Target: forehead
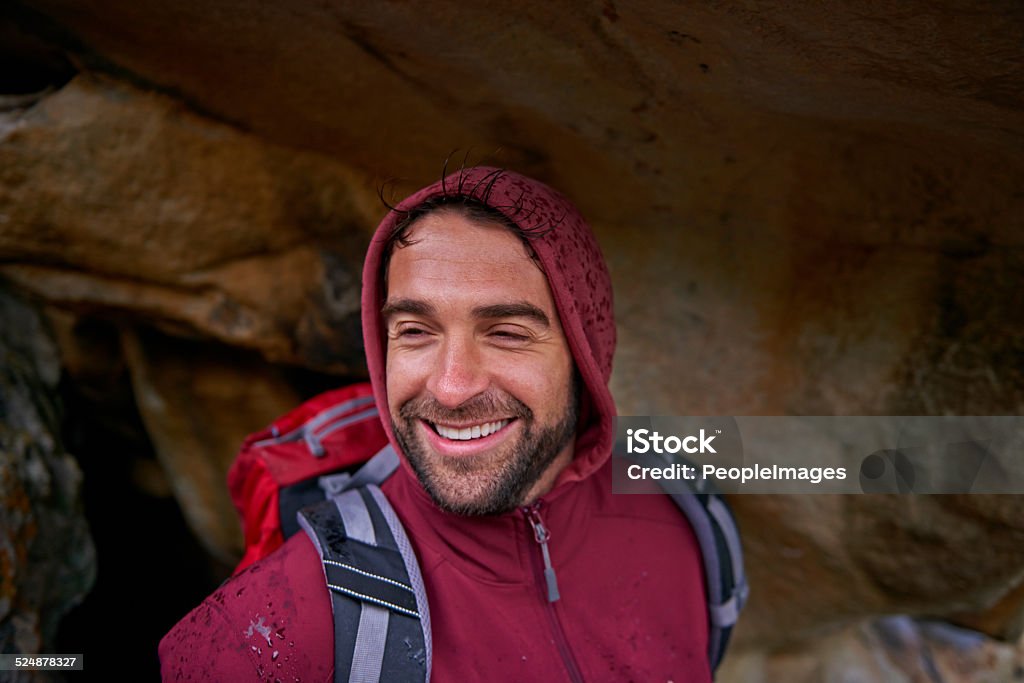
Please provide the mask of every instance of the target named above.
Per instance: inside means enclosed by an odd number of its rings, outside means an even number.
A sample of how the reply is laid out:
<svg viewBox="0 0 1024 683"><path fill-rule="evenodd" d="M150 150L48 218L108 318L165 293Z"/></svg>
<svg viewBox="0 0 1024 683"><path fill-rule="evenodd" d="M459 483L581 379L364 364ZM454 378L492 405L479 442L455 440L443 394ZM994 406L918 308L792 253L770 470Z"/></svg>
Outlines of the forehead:
<svg viewBox="0 0 1024 683"><path fill-rule="evenodd" d="M458 211L439 210L431 213L416 221L407 232L408 246L396 246L388 267L387 298L449 299L457 295L492 298L498 301L528 300L550 313L556 313L546 277L519 237L502 226L468 218Z"/></svg>

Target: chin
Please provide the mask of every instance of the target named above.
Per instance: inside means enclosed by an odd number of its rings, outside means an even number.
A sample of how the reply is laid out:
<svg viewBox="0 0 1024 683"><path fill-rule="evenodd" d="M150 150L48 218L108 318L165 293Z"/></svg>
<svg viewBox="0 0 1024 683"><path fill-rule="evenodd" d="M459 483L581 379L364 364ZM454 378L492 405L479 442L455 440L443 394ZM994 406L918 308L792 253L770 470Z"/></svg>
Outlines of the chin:
<svg viewBox="0 0 1024 683"><path fill-rule="evenodd" d="M412 466L424 488L438 506L446 511L462 515L490 515L503 513L517 508L522 497L520 491L521 483L508 481L507 471L503 472L501 468L486 468L469 472L465 471L465 462L457 459L455 467L446 467L443 461L449 459L435 456L439 459L428 464L409 459Z"/></svg>

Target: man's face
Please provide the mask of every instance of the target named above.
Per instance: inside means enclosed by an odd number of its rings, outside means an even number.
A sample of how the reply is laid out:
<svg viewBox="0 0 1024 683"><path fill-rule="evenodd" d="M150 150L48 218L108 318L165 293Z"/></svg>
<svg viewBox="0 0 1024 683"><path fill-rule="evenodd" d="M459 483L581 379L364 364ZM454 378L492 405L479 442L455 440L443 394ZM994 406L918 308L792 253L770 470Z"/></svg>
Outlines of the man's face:
<svg viewBox="0 0 1024 683"><path fill-rule="evenodd" d="M577 415L573 362L546 279L517 236L499 226L472 221L454 210L437 210L418 220L407 233L412 244L396 248L389 265L386 302L382 312L387 333L387 389L390 414L397 439L427 491L441 507L462 514L493 514L507 511L548 491L558 473L572 458Z"/></svg>

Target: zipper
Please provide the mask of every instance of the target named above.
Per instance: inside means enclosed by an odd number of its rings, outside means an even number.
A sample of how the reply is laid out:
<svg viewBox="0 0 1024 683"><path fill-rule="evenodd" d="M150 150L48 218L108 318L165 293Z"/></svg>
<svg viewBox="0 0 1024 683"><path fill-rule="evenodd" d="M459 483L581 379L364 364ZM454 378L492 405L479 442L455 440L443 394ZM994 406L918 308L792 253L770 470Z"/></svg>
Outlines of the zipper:
<svg viewBox="0 0 1024 683"><path fill-rule="evenodd" d="M539 500L529 506L522 508L523 513L532 528L534 540L540 547L540 559L535 552L531 554L535 568L543 578L544 594L546 605L545 611L548 617L554 639L570 679L575 683L583 683L584 680L570 648L566 635L558 617L554 604L560 597L556 575L552 564L548 545L551 537L550 532L544 523L540 512L543 502Z"/></svg>
<svg viewBox="0 0 1024 683"><path fill-rule="evenodd" d="M532 506L525 509L527 519L533 528L535 541L540 545L544 565L543 574L547 590L547 602L552 603L558 601L560 597L556 575L551 563L548 542L551 534L544 524L539 511L540 505L539 501Z"/></svg>

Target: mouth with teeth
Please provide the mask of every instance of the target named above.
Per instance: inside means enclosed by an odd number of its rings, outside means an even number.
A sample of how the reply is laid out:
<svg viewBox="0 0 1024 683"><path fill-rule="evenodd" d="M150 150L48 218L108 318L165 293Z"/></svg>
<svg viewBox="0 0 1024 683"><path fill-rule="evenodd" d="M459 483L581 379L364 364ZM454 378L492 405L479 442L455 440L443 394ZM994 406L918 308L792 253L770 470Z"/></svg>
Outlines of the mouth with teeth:
<svg viewBox="0 0 1024 683"><path fill-rule="evenodd" d="M446 439L454 441L468 441L481 438L486 437L499 431L506 427L512 420L509 418L500 420L473 425L465 427L459 427L449 426L437 423L428 422L428 424L436 434Z"/></svg>

